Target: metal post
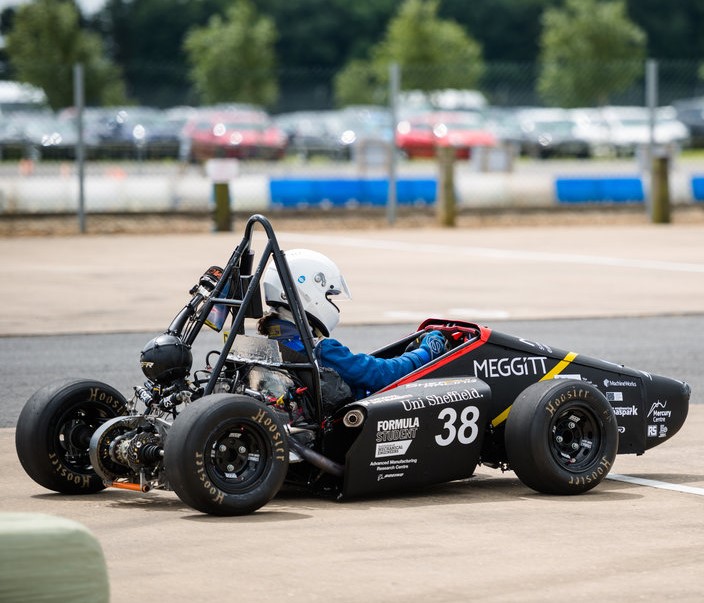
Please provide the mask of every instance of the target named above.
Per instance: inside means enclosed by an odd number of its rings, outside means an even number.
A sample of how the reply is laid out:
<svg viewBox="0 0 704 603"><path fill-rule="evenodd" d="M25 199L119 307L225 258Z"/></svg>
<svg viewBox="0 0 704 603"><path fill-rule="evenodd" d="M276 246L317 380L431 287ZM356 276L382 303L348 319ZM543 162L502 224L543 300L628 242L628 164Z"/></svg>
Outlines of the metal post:
<svg viewBox="0 0 704 603"><path fill-rule="evenodd" d="M646 63L646 103L648 108L649 122L649 141L645 161L646 169L650 170L650 194L648 200L648 209L651 221L655 223L670 223L670 203L669 176L670 162L666 149L658 149L655 136L656 122L656 114L658 102L658 61L649 58Z"/></svg>
<svg viewBox="0 0 704 603"><path fill-rule="evenodd" d="M78 206L79 230L82 234L86 232L85 207L85 189L84 185L85 177L85 157L84 134L83 122L84 102L84 70L82 64L76 63L73 70L74 80L74 103L76 111L77 140L76 149L76 162L78 178Z"/></svg>
<svg viewBox="0 0 704 603"><path fill-rule="evenodd" d="M232 230L232 220L230 202L229 182L225 181L214 182L213 188L214 196L214 224L216 232L228 232Z"/></svg>
<svg viewBox="0 0 704 603"><path fill-rule="evenodd" d="M669 158L666 153L655 153L652 161L651 174L651 221L656 224L670 223L670 201L669 178Z"/></svg>
<svg viewBox="0 0 704 603"><path fill-rule="evenodd" d="M658 77L658 65L656 60L649 58L646 62L645 87L646 105L648 109L649 121L649 137L644 160L645 170L651 169L654 156L655 144L655 132L656 110L658 101L657 97Z"/></svg>
<svg viewBox="0 0 704 603"><path fill-rule="evenodd" d="M389 103L390 109L392 130L391 134L388 181L387 214L387 220L390 225L394 224L396 220L397 198L397 161L396 132L398 119L397 114L398 98L400 86L400 68L399 64L394 62L390 66L390 72Z"/></svg>
<svg viewBox="0 0 704 603"><path fill-rule="evenodd" d="M439 226L454 227L456 222L456 202L454 186L454 171L455 155L456 151L454 147L448 145L446 146L438 146L437 151L439 174L436 199L436 209L438 222Z"/></svg>

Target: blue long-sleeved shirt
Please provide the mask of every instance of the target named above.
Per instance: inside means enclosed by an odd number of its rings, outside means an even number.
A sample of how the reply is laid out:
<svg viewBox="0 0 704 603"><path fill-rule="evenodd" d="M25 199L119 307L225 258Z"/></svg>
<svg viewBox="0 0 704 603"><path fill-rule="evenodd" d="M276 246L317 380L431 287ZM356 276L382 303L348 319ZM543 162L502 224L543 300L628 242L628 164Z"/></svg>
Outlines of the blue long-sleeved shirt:
<svg viewBox="0 0 704 603"><path fill-rule="evenodd" d="M357 400L392 383L428 362L431 358L427 350L420 348L389 359L376 357L368 354L354 353L336 339L320 339L315 348L315 354L320 365L334 370L351 388ZM293 323L281 318L271 318L266 325L266 334L295 351L302 352L304 347L297 329Z"/></svg>
<svg viewBox="0 0 704 603"><path fill-rule="evenodd" d="M378 358L369 354L355 353L335 339L323 339L315 346L315 353L321 365L335 370L351 388L357 399L379 390L427 363L430 359L428 352L422 347L393 358Z"/></svg>

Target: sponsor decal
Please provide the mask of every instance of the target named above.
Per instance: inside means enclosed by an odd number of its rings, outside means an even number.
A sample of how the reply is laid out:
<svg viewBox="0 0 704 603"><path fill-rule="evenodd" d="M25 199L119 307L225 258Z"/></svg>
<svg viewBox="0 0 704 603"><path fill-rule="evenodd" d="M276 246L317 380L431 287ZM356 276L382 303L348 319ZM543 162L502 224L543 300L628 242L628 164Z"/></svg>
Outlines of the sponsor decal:
<svg viewBox="0 0 704 603"><path fill-rule="evenodd" d="M619 417L630 416L638 416L638 408L634 405L630 406L620 407L613 407L614 414Z"/></svg>
<svg viewBox="0 0 704 603"><path fill-rule="evenodd" d="M373 467L377 472L377 481L381 481L387 479L399 478L404 476L407 470L418 462L416 458L406 458L398 460L388 459L370 462L370 467Z"/></svg>
<svg viewBox="0 0 704 603"><path fill-rule="evenodd" d="M618 433L620 434L624 434L626 432L626 428L623 426L618 426Z"/></svg>
<svg viewBox="0 0 704 603"><path fill-rule="evenodd" d="M617 392L607 391L606 393L606 397L609 402L622 402L623 400L623 393L621 392Z"/></svg>
<svg viewBox="0 0 704 603"><path fill-rule="evenodd" d="M667 401L661 403L659 400L653 403L647 416L651 421L653 423L664 423L671 418L672 412L667 409Z"/></svg>
<svg viewBox="0 0 704 603"><path fill-rule="evenodd" d="M376 442L389 442L415 438L420 424L418 417L406 417L406 418L386 420L381 420L377 422L377 427Z"/></svg>
<svg viewBox="0 0 704 603"><path fill-rule="evenodd" d="M582 381L583 379L581 375L579 374L558 374L554 375L553 379L570 379Z"/></svg>
<svg viewBox="0 0 704 603"><path fill-rule="evenodd" d="M548 346L537 342L530 341L526 339L520 338L519 341L529 346L534 347L544 352L552 353L552 349Z"/></svg>
<svg viewBox="0 0 704 603"><path fill-rule="evenodd" d="M477 383L477 378L473 376L470 377L450 378L441 380L421 381L404 384L404 389L436 389L444 387L449 387Z"/></svg>
<svg viewBox="0 0 704 603"><path fill-rule="evenodd" d="M527 356L525 357L501 358L492 358L479 361L474 359L474 372L476 376L492 378L518 376L539 375L543 375L547 372L546 365L547 356Z"/></svg>
<svg viewBox="0 0 704 603"><path fill-rule="evenodd" d="M429 394L423 397L416 398L402 401L402 406L405 411L419 410L428 407L437 406L472 400L482 398L483 394L476 388L468 388L463 390L447 392L443 394Z"/></svg>
<svg viewBox="0 0 704 603"><path fill-rule="evenodd" d="M647 436L651 438L667 438L668 429L667 425L661 423L659 424L648 424Z"/></svg>
<svg viewBox="0 0 704 603"><path fill-rule="evenodd" d="M403 440L391 442L376 444L375 458L378 458L394 456L401 456L406 454L413 440L408 440Z"/></svg>
<svg viewBox="0 0 704 603"><path fill-rule="evenodd" d="M637 387L638 385L637 381L625 380L614 380L605 378L603 383L605 387Z"/></svg>
<svg viewBox="0 0 704 603"><path fill-rule="evenodd" d="M405 455L416 436L420 424L419 417L407 417L395 419L381 420L377 421L377 426L375 454L376 458Z"/></svg>
<svg viewBox="0 0 704 603"><path fill-rule="evenodd" d="M374 397L359 401L359 403L368 406L374 404L389 402L393 402L405 399L412 398L411 394L387 394L389 395L374 396Z"/></svg>

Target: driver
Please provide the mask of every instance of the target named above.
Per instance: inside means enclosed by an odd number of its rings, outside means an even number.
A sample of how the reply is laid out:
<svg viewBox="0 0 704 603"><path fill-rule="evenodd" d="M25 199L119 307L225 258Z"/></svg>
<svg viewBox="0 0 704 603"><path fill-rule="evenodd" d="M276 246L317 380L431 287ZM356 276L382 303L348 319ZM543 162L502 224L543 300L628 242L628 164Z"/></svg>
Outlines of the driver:
<svg viewBox="0 0 704 603"><path fill-rule="evenodd" d="M352 299L344 278L336 264L323 254L305 249L294 249L286 252L286 258L304 310L312 330L315 343L314 353L322 371L332 370L343 382L334 396L338 400L325 399L326 405L339 403L362 398L388 385L444 353L446 344L444 336L438 331L432 331L425 335L417 348L393 358L378 358L372 355L352 352L338 340L328 337L340 320L339 308L330 299L334 296L340 299ZM287 302L285 292L275 265L271 261L263 277L264 298L270 310L258 323L259 332L278 342L293 352L302 353L304 346ZM321 372L321 381L325 381L326 375ZM325 398L326 387L323 383L323 393Z"/></svg>

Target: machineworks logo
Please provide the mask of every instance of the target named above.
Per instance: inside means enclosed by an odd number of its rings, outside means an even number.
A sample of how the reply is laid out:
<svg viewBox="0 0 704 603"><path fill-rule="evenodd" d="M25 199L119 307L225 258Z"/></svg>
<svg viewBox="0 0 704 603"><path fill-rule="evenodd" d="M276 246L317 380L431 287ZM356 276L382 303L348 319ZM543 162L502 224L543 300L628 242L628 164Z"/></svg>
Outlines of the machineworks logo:
<svg viewBox="0 0 704 603"><path fill-rule="evenodd" d="M603 382L605 387L637 387L638 383L634 381L622 380L611 380L607 378Z"/></svg>

